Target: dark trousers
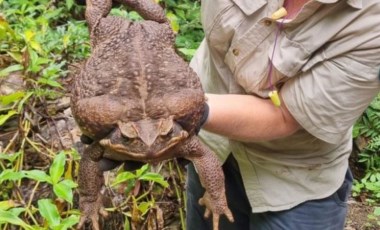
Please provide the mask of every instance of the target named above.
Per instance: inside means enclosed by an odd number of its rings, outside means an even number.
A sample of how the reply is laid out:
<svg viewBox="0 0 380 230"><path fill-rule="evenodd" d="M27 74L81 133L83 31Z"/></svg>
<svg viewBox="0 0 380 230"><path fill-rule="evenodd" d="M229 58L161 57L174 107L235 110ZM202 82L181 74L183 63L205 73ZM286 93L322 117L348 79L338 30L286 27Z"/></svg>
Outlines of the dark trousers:
<svg viewBox="0 0 380 230"><path fill-rule="evenodd" d="M308 201L288 210L274 212L252 213L250 205L244 189L244 187L237 163L231 154L223 166L226 180L226 191L228 204L234 216L235 222L231 223L222 215L219 225L221 230L319 230L343 230L347 211L347 200L350 195L353 177L349 169L348 169L345 180L341 187L332 195L324 199ZM204 211L204 207L199 206L198 201L204 194L204 190L201 186L198 176L194 169L194 165L188 164L187 198L187 230L212 230L212 225L211 218L207 219L203 217Z"/></svg>

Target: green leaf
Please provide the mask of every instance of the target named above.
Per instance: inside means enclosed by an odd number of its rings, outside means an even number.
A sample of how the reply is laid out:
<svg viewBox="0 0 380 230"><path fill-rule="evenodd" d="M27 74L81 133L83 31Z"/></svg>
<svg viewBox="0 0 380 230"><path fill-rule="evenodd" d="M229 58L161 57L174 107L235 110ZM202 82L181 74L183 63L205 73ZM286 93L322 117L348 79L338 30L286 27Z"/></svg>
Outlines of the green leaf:
<svg viewBox="0 0 380 230"><path fill-rule="evenodd" d="M13 208L8 211L14 214L14 215L18 216L23 212L25 212L26 208L20 207L16 208Z"/></svg>
<svg viewBox="0 0 380 230"><path fill-rule="evenodd" d="M57 8L53 10L46 11L43 16L45 20L46 19L52 19L57 17L62 14L62 12L63 8Z"/></svg>
<svg viewBox="0 0 380 230"><path fill-rule="evenodd" d="M52 180L50 176L46 174L47 173L41 170L31 170L29 171L22 171L24 172L26 177L40 182L47 182L51 184L52 182Z"/></svg>
<svg viewBox="0 0 380 230"><path fill-rule="evenodd" d="M62 220L61 224L54 228L54 230L64 230L68 229L72 227L78 223L80 218L79 215L73 215L69 216L69 217Z"/></svg>
<svg viewBox="0 0 380 230"><path fill-rule="evenodd" d="M78 184L73 181L68 179L64 179L64 180L59 183L61 183L70 188L74 188L78 187Z"/></svg>
<svg viewBox="0 0 380 230"><path fill-rule="evenodd" d="M61 182L53 185L53 190L56 195L60 198L64 199L65 200L71 204L72 204L73 195L72 188L68 186L64 183Z"/></svg>
<svg viewBox="0 0 380 230"><path fill-rule="evenodd" d="M28 43L33 40L35 36L35 32L31 30L26 30L24 33L24 38L26 42L27 43Z"/></svg>
<svg viewBox="0 0 380 230"><path fill-rule="evenodd" d="M168 12L166 15L167 18L169 19L172 30L176 33L178 33L180 28L178 21L178 20L177 16L173 13L172 12Z"/></svg>
<svg viewBox="0 0 380 230"><path fill-rule="evenodd" d="M16 172L11 169L5 169L5 170L1 172L0 177L0 182L7 180L19 180L26 176L25 175L22 171L18 171Z"/></svg>
<svg viewBox="0 0 380 230"><path fill-rule="evenodd" d="M0 201L0 210L8 210L8 209L16 207L16 203L12 200L8 200L4 201Z"/></svg>
<svg viewBox="0 0 380 230"><path fill-rule="evenodd" d="M71 37L71 35L69 34L65 34L63 37L63 45L66 49L70 41Z"/></svg>
<svg viewBox="0 0 380 230"><path fill-rule="evenodd" d="M22 227L26 229L33 229L29 226L21 219L16 215L13 213L9 211L0 210L0 224L3 223L8 223L13 225L17 225Z"/></svg>
<svg viewBox="0 0 380 230"><path fill-rule="evenodd" d="M149 172L145 174L138 178L140 180L148 181L152 181L157 183L161 185L166 188L167 187L169 186L168 182L164 180L164 179L161 175L156 173Z"/></svg>
<svg viewBox="0 0 380 230"><path fill-rule="evenodd" d="M0 77L3 77L8 75L9 73L21 70L23 69L23 66L19 64L15 64L15 65L8 66L8 67L0 71Z"/></svg>
<svg viewBox="0 0 380 230"><path fill-rule="evenodd" d="M13 59L19 63L23 62L22 61L22 54L18 52L13 52L7 51L7 54L11 56Z"/></svg>
<svg viewBox="0 0 380 230"><path fill-rule="evenodd" d="M4 41L7 37L7 32L9 32L12 36L13 38L14 36L14 32L9 26L8 22L0 15L0 40L4 39ZM1 5L1 1L0 3Z"/></svg>
<svg viewBox="0 0 380 230"><path fill-rule="evenodd" d="M44 52L42 48L40 43L36 41L32 40L34 41L30 41L30 43L29 43L32 48L40 54L44 54Z"/></svg>
<svg viewBox="0 0 380 230"><path fill-rule="evenodd" d="M376 180L376 177L373 173L370 177L370 181L373 182L377 181Z"/></svg>
<svg viewBox="0 0 380 230"><path fill-rule="evenodd" d="M5 124L6 121L11 117L16 114L17 114L17 112L13 110L11 110L5 115L0 115L0 126L4 124Z"/></svg>
<svg viewBox="0 0 380 230"><path fill-rule="evenodd" d="M146 165L143 165L140 169L136 170L136 176L139 177L146 172L147 172L147 171L149 168L149 164L144 164Z"/></svg>
<svg viewBox="0 0 380 230"><path fill-rule="evenodd" d="M144 216L149 210L153 205L153 202L151 201L149 202L143 202L139 203L138 208L141 213L142 216Z"/></svg>
<svg viewBox="0 0 380 230"><path fill-rule="evenodd" d="M57 87L62 88L61 84L58 82L54 80L42 78L39 78L38 81L38 83L49 85L53 87Z"/></svg>
<svg viewBox="0 0 380 230"><path fill-rule="evenodd" d="M179 48L178 50L185 55L190 57L194 56L194 55L196 51L196 49L195 49Z"/></svg>
<svg viewBox="0 0 380 230"><path fill-rule="evenodd" d="M181 9L175 9L174 12L175 10L175 15L183 19L183 20L187 20L186 19L185 11Z"/></svg>
<svg viewBox="0 0 380 230"><path fill-rule="evenodd" d="M56 155L50 168L49 171L50 176L52 180L52 183L55 184L60 180L64 172L65 167L65 163L66 157L64 153L65 152L61 152L57 155Z"/></svg>
<svg viewBox="0 0 380 230"><path fill-rule="evenodd" d="M24 91L19 91L6 95L0 95L0 103L4 105L7 105L18 101L22 98L24 97L25 93Z"/></svg>
<svg viewBox="0 0 380 230"><path fill-rule="evenodd" d="M4 153L0 153L0 159L5 160L9 160L7 161L13 162L23 153L21 152L15 152L17 153L8 154Z"/></svg>
<svg viewBox="0 0 380 230"><path fill-rule="evenodd" d="M30 97L31 96L33 95L33 92L28 92L26 96L24 97L23 98L23 99L19 101L18 106L18 110L16 111L20 112L21 111L24 104Z"/></svg>
<svg viewBox="0 0 380 230"><path fill-rule="evenodd" d="M74 4L74 0L66 0L66 6L68 10L70 10Z"/></svg>
<svg viewBox="0 0 380 230"><path fill-rule="evenodd" d="M38 200L38 205L39 211L42 217L47 221L49 226L52 227L58 226L60 223L61 219L57 208L55 204L49 199L40 199L42 200Z"/></svg>
<svg viewBox="0 0 380 230"><path fill-rule="evenodd" d="M125 215L124 230L130 230L130 223L127 215Z"/></svg>
<svg viewBox="0 0 380 230"><path fill-rule="evenodd" d="M116 178L111 186L115 186L116 185L136 178L136 175L132 173L127 171L128 172L123 172L119 174L118 174Z"/></svg>
<svg viewBox="0 0 380 230"><path fill-rule="evenodd" d="M375 207L374 211L374 215L379 216L380 216L380 207Z"/></svg>

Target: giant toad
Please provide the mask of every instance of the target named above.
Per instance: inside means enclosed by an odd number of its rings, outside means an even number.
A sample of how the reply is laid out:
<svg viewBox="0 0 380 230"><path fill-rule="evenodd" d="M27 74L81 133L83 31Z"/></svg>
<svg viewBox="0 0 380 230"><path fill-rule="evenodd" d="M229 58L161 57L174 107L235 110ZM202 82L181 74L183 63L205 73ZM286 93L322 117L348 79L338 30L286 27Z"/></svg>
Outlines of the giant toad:
<svg viewBox="0 0 380 230"><path fill-rule="evenodd" d="M174 46L174 35L161 7L151 0L126 0L120 1L138 12L146 20L139 22L134 22L118 17L108 16L112 6L112 0L87 0L86 18L90 31L92 53L75 79L72 95L72 110L76 121L84 134L94 140L84 151L80 163L79 176L80 208L82 215L79 225L79 229L87 219L92 221L94 229L99 229L98 221L99 213L105 215L101 200L100 190L104 182L103 175L99 162L103 158L121 161L157 162L175 157L186 158L194 163L206 192L200 203L206 206L206 216L213 215L213 227L217 230L220 215L226 215L229 220L233 221L232 215L227 205L224 184L224 176L218 160L212 151L200 142L196 135L205 107L205 98L198 77L183 59L177 55Z"/></svg>

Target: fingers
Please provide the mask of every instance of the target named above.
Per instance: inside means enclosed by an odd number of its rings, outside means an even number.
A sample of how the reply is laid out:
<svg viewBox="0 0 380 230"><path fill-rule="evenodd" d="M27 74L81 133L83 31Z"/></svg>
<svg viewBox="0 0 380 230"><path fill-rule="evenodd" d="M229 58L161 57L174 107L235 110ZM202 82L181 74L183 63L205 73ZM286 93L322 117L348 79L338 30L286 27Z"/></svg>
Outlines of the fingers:
<svg viewBox="0 0 380 230"><path fill-rule="evenodd" d="M219 215L218 214L214 214L213 217L213 230L219 230Z"/></svg>
<svg viewBox="0 0 380 230"><path fill-rule="evenodd" d="M206 204L203 197L198 200L199 205L203 206L207 205Z"/></svg>
<svg viewBox="0 0 380 230"><path fill-rule="evenodd" d="M206 192L203 197L198 200L199 205L204 206L205 206L205 211L204 216L205 218L209 218L211 214L213 217L213 230L218 230L219 228L219 223L220 215L225 215L229 221L230 222L234 222L233 214L232 213L228 207L226 206L223 208L219 207L219 209L215 209L215 207L213 207L213 204L210 200L209 194Z"/></svg>
<svg viewBox="0 0 380 230"><path fill-rule="evenodd" d="M224 212L224 214L231 223L234 222L234 218L232 212L231 213L230 209L227 208Z"/></svg>
<svg viewBox="0 0 380 230"><path fill-rule="evenodd" d="M102 206L99 211L99 213L103 216L101 217L107 218L108 217L108 213Z"/></svg>
<svg viewBox="0 0 380 230"><path fill-rule="evenodd" d="M204 215L205 218L209 218L211 214L211 211L210 210L206 208ZM220 216L217 214L212 215L215 217L216 216Z"/></svg>
<svg viewBox="0 0 380 230"><path fill-rule="evenodd" d="M86 220L86 216L81 216L80 219L79 223L76 228L78 230L82 228Z"/></svg>
<svg viewBox="0 0 380 230"><path fill-rule="evenodd" d="M96 213L96 215L91 216L92 226L93 230L97 230L101 229L99 227L99 222L98 224L99 218L99 217Z"/></svg>
<svg viewBox="0 0 380 230"><path fill-rule="evenodd" d="M92 224L92 229L95 230L100 230L99 221L99 217L98 213L93 213L95 214L83 214L80 218L79 224L77 225L76 229L82 229L82 228L87 220L87 219L91 219L90 220ZM102 206L98 211L100 215L105 218L108 217L108 213Z"/></svg>

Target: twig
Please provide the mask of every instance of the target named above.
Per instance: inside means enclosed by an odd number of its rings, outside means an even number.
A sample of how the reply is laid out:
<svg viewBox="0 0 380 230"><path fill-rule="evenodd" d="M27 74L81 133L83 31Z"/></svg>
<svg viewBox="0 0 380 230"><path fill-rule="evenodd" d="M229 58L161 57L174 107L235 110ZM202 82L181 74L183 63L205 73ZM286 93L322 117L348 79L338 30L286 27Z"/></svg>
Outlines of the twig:
<svg viewBox="0 0 380 230"><path fill-rule="evenodd" d="M181 197L180 190L179 192L178 186L176 180L176 178L174 176L172 164L172 160L170 163L169 161L169 167L170 175L172 179L176 193L178 204L179 202L179 212L180 216L181 224L182 229L186 229L185 223L185 219L184 214L182 208L183 205L181 204L183 203ZM178 169L178 163L177 165L177 171Z"/></svg>

